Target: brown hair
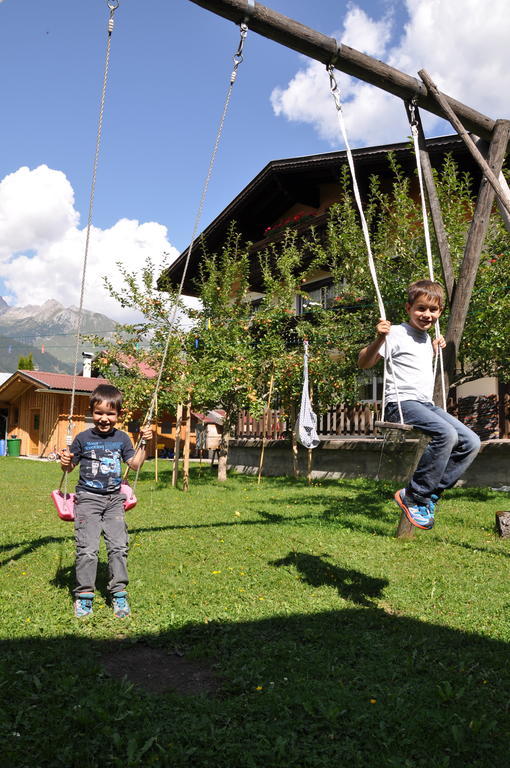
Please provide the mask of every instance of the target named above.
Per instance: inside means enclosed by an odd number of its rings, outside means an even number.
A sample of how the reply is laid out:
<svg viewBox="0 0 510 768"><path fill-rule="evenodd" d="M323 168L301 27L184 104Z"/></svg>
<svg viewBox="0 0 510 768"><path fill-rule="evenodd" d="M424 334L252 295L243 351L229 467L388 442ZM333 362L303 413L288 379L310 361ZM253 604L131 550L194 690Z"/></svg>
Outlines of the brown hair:
<svg viewBox="0 0 510 768"><path fill-rule="evenodd" d="M444 307L444 288L438 283L431 280L419 280L411 284L408 289L408 302L411 306L420 296L424 296L430 300L436 300L439 304L441 311Z"/></svg>
<svg viewBox="0 0 510 768"><path fill-rule="evenodd" d="M111 385L99 385L92 393L90 399L90 410L92 411L97 403L106 402L108 406L115 409L119 414L122 408L122 403L123 397L121 392L115 387Z"/></svg>

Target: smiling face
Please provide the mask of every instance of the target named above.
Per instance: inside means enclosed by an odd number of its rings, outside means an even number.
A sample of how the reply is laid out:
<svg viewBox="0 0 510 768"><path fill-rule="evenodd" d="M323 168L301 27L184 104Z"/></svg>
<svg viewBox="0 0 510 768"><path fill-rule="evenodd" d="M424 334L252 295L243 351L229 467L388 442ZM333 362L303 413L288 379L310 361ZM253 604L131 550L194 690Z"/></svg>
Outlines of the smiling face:
<svg viewBox="0 0 510 768"><path fill-rule="evenodd" d="M91 414L95 429L101 434L107 434L112 430L118 419L119 415L118 410L106 401L101 401L94 404Z"/></svg>
<svg viewBox="0 0 510 768"><path fill-rule="evenodd" d="M412 304L406 303L406 308L409 318L409 324L415 329L423 331L428 331L440 316L442 311L439 301L435 298L429 298L424 294L420 294Z"/></svg>

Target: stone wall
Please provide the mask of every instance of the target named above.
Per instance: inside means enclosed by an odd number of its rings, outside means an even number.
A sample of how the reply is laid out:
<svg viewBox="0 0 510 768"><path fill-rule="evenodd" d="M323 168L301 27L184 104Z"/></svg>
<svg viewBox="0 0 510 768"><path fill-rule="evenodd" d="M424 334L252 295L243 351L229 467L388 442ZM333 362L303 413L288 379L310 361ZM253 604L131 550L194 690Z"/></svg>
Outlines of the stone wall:
<svg viewBox="0 0 510 768"><path fill-rule="evenodd" d="M318 479L335 479L363 477L386 479L404 483L417 446L416 440L407 440L403 443L385 442L381 439L355 438L324 440L313 452L312 477ZM510 440L491 440L483 442L479 454L458 485L481 487L510 486ZM258 439L231 440L229 451L229 469L246 474L257 474L262 441ZM263 475L268 476L293 476L290 440L273 440L266 443ZM298 457L300 472L304 477L307 472L307 451L299 445Z"/></svg>

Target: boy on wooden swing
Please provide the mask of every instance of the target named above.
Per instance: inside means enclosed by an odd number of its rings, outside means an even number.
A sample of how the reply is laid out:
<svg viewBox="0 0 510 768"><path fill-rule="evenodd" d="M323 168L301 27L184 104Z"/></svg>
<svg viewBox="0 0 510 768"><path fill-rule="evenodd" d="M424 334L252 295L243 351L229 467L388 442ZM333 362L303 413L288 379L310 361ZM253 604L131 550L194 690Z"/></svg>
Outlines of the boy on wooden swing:
<svg viewBox="0 0 510 768"><path fill-rule="evenodd" d="M428 332L440 316L444 306L444 293L441 285L431 280L420 280L409 286L406 307L409 321L393 327L389 321L380 319L376 327L377 338L359 352L358 365L363 369L371 368L384 356L386 365L385 408L384 421L400 422L399 401L403 421L430 436L430 440L407 487L396 492L394 498L410 522L418 528L429 529L434 525L434 513L442 493L453 486L474 460L480 448L480 439L473 431L433 402L434 375L433 358L446 343L441 335L432 342Z"/></svg>
<svg viewBox="0 0 510 768"><path fill-rule="evenodd" d="M90 397L90 408L93 426L77 435L70 448L61 454L61 466L63 471L70 473L79 462L80 471L75 500L76 580L74 592L74 612L79 619L93 613L93 602L101 532L107 548L110 579L107 587L111 595L114 617L125 618L130 612L126 589L128 583L127 558L129 540L125 518L124 504L125 496L121 492L121 460L136 472L145 461L146 450L143 442L135 453L130 437L124 432L115 428L122 406L122 394L116 387L109 385L99 385ZM146 442L152 438L151 427L142 427L141 439Z"/></svg>

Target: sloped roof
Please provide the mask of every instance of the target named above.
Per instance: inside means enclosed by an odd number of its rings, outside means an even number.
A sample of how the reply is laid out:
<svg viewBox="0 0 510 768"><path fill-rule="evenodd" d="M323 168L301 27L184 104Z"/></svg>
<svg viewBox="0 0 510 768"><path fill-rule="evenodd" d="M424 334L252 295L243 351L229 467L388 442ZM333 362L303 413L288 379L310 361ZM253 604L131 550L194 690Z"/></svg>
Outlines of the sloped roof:
<svg viewBox="0 0 510 768"><path fill-rule="evenodd" d="M73 376L69 374L61 374L50 372L28 370L18 370L0 385L0 399L5 399L6 396L15 397L19 395L27 385L33 384L37 387L43 388L50 392L71 392L73 387ZM101 378L93 378L78 376L76 379L76 392L83 394L88 394L94 391L97 386L110 383L107 379Z"/></svg>
<svg viewBox="0 0 510 768"><path fill-rule="evenodd" d="M347 152L343 150L332 152L270 161L235 198L217 216L194 241L183 289L186 295L196 295L197 290L194 284L202 257L202 239L206 240L209 253L217 252L223 244L229 224L234 221L245 239L253 244L251 250L255 253L264 242L263 236L264 228L273 222L294 204L303 203L313 208L317 207L319 200L319 185L325 183L338 183L342 166L347 165ZM389 176L388 153L393 152L406 173L414 174L416 168L414 154L409 141L404 142L354 149L357 178L362 197L366 194L371 174ZM446 153L452 153L464 171L468 170L474 179L480 178L480 172L460 137L456 134L427 139L426 143L432 165L438 168ZM161 276L157 284L164 290L167 278L175 285L180 283L188 256L187 247Z"/></svg>
<svg viewBox="0 0 510 768"><path fill-rule="evenodd" d="M72 391L73 385L73 376L69 374L62 374L39 371L27 371L21 370L18 372L51 390L67 390ZM107 379L76 376L76 390L83 392L93 392L97 386L110 383Z"/></svg>
<svg viewBox="0 0 510 768"><path fill-rule="evenodd" d="M128 369L133 369L131 368L137 367L139 372L147 378L151 379L156 377L158 373L157 371L147 364L143 362L138 362L133 356L127 355L119 355L119 362Z"/></svg>

